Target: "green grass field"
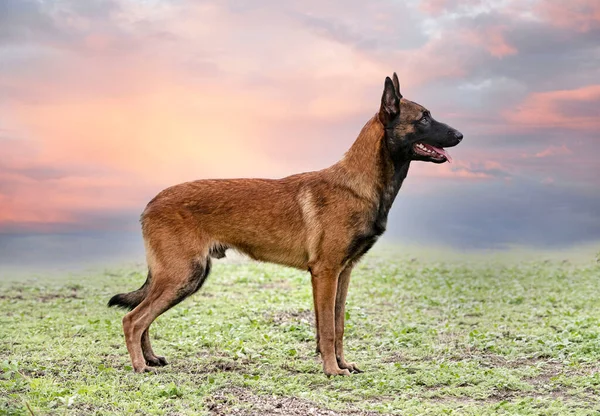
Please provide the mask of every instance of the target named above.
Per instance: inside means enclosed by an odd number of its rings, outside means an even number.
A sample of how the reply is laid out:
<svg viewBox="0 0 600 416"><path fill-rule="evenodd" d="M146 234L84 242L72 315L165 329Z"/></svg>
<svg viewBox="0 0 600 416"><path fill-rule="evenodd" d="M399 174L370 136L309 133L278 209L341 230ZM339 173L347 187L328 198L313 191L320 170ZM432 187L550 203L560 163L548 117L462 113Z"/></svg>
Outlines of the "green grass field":
<svg viewBox="0 0 600 416"><path fill-rule="evenodd" d="M142 266L64 276L5 279L0 284L0 414L46 415L65 414L263 415L480 414L598 414L600 410L600 267L594 255L573 264L553 255L550 260L469 260L465 258L434 261L424 256L396 255L393 249L366 257L353 274L347 309L346 340L347 358L360 364L365 373L343 378L325 378L315 347L309 274L273 265L239 261L217 262L203 290L159 318L152 328L154 349L171 363L156 374L133 374L120 327L123 311L105 308L106 301L115 293L137 289L146 278Z"/></svg>

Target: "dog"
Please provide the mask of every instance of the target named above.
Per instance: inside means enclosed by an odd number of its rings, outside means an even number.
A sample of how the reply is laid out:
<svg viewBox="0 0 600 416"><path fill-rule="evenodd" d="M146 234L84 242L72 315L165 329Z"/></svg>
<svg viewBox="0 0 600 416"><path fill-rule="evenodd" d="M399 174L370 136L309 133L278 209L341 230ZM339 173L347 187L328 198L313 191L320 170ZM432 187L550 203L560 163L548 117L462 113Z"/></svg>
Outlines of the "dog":
<svg viewBox="0 0 600 416"><path fill-rule="evenodd" d="M130 293L114 295L107 305L131 309L123 318L123 329L134 372L154 371L153 367L166 365L168 361L152 352L148 328L157 317L200 289L206 280L211 268L211 257L223 258L227 249L233 249L256 260L281 264L310 272L315 312L317 351L321 354L324 373L329 376L362 372L356 364L345 360L343 345L345 306L352 268L385 231L388 213L413 161L445 163L450 157L445 149L461 142L463 135L455 129L435 120L426 108L402 97L397 76L394 72L393 79L386 77L379 110L366 124L351 147L338 163L319 171L302 173L279 179L239 179L201 180L179 184L165 189L149 202L141 216L142 229L148 266L148 277L141 288Z"/></svg>

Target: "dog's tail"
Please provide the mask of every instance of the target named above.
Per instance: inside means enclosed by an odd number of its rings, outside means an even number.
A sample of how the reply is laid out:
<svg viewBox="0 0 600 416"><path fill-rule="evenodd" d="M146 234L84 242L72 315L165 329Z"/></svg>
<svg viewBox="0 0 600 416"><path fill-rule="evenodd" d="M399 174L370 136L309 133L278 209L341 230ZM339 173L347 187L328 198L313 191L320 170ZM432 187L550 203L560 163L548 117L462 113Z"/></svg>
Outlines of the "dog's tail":
<svg viewBox="0 0 600 416"><path fill-rule="evenodd" d="M108 307L115 306L131 310L138 306L145 298L149 290L151 281L151 273L152 272L148 271L148 275L146 280L144 284L137 290L128 293L118 294L112 297L108 302Z"/></svg>

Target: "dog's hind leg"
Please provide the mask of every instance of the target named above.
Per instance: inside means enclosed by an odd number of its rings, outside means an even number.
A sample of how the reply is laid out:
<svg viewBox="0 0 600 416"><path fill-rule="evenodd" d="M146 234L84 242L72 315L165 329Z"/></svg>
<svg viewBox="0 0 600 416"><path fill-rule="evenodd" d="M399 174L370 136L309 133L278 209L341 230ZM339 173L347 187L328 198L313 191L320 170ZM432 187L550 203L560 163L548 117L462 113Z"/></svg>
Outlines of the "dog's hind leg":
<svg viewBox="0 0 600 416"><path fill-rule="evenodd" d="M150 341L149 334L149 328L142 333L141 345L144 358L147 364L154 367L167 365L168 363L165 358L161 356L157 356L153 351Z"/></svg>
<svg viewBox="0 0 600 416"><path fill-rule="evenodd" d="M154 280L147 297L133 310L123 318L123 328L128 349L133 367L135 372L146 372L153 370L148 366L146 356L151 350L146 350L146 354L144 354L143 344L150 345L147 329L157 317L195 292L201 287L210 271L210 259L206 255L203 259L195 261L186 267L171 263L168 268L161 266L153 267L153 274Z"/></svg>

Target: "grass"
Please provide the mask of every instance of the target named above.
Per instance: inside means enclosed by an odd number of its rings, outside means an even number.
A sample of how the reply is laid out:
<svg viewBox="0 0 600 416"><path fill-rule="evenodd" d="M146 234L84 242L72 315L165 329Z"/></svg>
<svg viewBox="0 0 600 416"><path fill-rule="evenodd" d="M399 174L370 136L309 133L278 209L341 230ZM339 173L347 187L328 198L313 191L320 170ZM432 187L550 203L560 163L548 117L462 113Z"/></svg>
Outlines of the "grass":
<svg viewBox="0 0 600 416"><path fill-rule="evenodd" d="M105 308L109 296L139 287L146 277L140 267L59 277L40 277L0 282L0 414L149 414L280 415L475 414L597 414L600 410L600 372L600 265L592 258L581 264L555 261L471 262L465 260L438 262L406 258L396 259L389 253L369 256L354 271L347 307L346 342L348 359L358 362L365 373L343 378L325 378L315 351L310 279L306 273L267 264L244 262L217 262L203 290L159 318L152 328L154 349L172 363L154 375L132 373L121 330L122 311Z"/></svg>

